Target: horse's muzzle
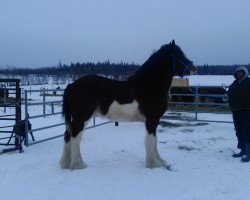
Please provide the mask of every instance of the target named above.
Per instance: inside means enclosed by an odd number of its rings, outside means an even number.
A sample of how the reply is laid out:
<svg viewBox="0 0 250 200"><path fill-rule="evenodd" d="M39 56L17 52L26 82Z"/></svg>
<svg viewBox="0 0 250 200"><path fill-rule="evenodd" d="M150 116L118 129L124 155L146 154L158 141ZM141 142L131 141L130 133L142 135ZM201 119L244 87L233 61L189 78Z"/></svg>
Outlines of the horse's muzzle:
<svg viewBox="0 0 250 200"><path fill-rule="evenodd" d="M197 74L197 67L195 65L191 64L188 68L188 72L190 76L191 75Z"/></svg>

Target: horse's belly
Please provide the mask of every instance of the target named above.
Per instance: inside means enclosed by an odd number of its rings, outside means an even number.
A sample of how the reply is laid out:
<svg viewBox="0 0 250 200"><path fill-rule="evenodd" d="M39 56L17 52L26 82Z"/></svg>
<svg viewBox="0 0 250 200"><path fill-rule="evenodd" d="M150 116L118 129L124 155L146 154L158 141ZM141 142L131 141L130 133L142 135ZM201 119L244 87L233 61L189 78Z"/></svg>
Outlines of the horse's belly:
<svg viewBox="0 0 250 200"><path fill-rule="evenodd" d="M140 111L138 106L138 102L134 100L132 103L126 104L120 104L116 101L115 101L111 104L107 113L105 116L106 117L112 120L123 121L145 121L145 117Z"/></svg>

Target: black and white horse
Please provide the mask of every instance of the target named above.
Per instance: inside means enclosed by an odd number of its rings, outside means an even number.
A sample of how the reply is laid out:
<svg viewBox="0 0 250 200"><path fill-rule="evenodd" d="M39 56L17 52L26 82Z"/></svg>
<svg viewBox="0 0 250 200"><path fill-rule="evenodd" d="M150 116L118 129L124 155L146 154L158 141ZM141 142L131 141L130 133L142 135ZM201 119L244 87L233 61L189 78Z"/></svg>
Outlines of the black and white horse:
<svg viewBox="0 0 250 200"><path fill-rule="evenodd" d="M160 167L168 164L160 157L157 147L157 143L156 130L160 119L167 109L167 99L173 76L177 75L182 76L186 74L191 74L197 71L189 59L187 59L180 47L175 44L174 39L170 44L164 45L156 52L152 54L149 58L134 75L130 76L127 81L120 81L108 79L97 75L87 75L80 78L73 83L68 85L64 92L63 101L63 112L65 117L66 127L64 138L65 142L62 156L60 162L61 168L74 169L78 169L85 168L87 165L83 162L80 151L80 143L84 129L92 116L100 116L117 121L137 121L144 122L147 131L145 139L146 157L146 168L153 168Z"/></svg>

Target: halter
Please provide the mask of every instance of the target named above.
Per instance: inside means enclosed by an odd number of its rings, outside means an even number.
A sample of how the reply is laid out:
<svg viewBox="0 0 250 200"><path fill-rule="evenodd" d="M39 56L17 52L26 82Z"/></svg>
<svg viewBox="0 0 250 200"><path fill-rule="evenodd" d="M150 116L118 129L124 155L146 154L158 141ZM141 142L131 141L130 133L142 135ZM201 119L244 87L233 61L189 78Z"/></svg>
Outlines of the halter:
<svg viewBox="0 0 250 200"><path fill-rule="evenodd" d="M189 66L193 64L193 62L188 63L190 64L185 64L185 63L178 59L179 64L180 63L184 70L181 72L183 73L177 74L180 78L184 78L183 77L187 70ZM171 55L173 59L173 63L172 67L174 75L176 72L176 64L175 57L172 53Z"/></svg>

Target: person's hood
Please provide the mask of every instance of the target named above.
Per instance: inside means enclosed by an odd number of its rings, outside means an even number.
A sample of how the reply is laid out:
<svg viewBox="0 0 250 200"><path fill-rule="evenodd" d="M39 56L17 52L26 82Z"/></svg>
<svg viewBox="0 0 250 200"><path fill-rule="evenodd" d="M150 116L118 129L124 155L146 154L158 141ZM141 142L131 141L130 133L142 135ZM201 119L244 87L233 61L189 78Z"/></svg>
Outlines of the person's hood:
<svg viewBox="0 0 250 200"><path fill-rule="evenodd" d="M236 72L239 71L244 71L245 73L245 74L242 80L243 80L250 75L249 74L249 73L247 68L245 67L238 67L235 71L233 75L234 75L235 79L236 77Z"/></svg>

